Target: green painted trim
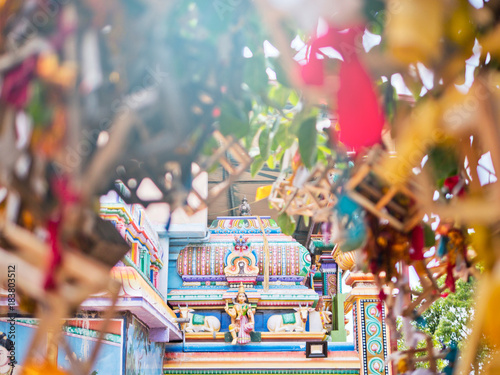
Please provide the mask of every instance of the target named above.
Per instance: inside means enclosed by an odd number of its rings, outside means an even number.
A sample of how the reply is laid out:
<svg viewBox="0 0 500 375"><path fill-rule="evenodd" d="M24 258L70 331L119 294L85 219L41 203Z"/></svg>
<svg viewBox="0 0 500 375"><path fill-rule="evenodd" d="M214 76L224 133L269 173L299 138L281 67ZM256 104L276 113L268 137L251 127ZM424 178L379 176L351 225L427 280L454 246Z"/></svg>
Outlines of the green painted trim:
<svg viewBox="0 0 500 375"><path fill-rule="evenodd" d="M333 249L335 245L334 243L330 243L326 244L321 240L313 240L314 247L317 249L326 250L333 250Z"/></svg>
<svg viewBox="0 0 500 375"><path fill-rule="evenodd" d="M123 219L124 220L124 224L129 224L133 221L132 220L131 214L127 211L125 207L119 207L115 206L118 204L113 204L113 206L108 206L105 204L101 204L100 208L100 212L105 215L109 215L110 216L115 215Z"/></svg>
<svg viewBox="0 0 500 375"><path fill-rule="evenodd" d="M39 324L39 320L38 319L26 318L15 318L15 321L19 323L27 324L32 325L37 325Z"/></svg>
<svg viewBox="0 0 500 375"><path fill-rule="evenodd" d="M164 264L158 259L156 259L152 261L151 262L152 265L156 265L160 270L163 268Z"/></svg>
<svg viewBox="0 0 500 375"><path fill-rule="evenodd" d="M63 330L68 333L78 335L76 336L81 336L94 338L98 338L100 333L99 331L92 330L79 327L75 327L63 326ZM107 334L104 334L103 340L115 343L121 343L123 338L119 335L109 333L105 333Z"/></svg>
<svg viewBox="0 0 500 375"><path fill-rule="evenodd" d="M190 374L211 375L213 374L222 375L236 374L241 375L252 375L283 374L288 374L293 375L297 374L306 375L314 374L337 375L345 375L350 374L359 375L359 370L326 369L254 369L256 370L248 369L237 369L233 370L229 369L207 369L197 370L164 369L163 373L170 375L186 375Z"/></svg>
<svg viewBox="0 0 500 375"><path fill-rule="evenodd" d="M165 301L167 301L166 300L160 291L155 287L154 286L149 279L149 277L145 275L143 271L134 263L128 255L125 255L122 260L125 265L134 268L143 278L152 289Z"/></svg>

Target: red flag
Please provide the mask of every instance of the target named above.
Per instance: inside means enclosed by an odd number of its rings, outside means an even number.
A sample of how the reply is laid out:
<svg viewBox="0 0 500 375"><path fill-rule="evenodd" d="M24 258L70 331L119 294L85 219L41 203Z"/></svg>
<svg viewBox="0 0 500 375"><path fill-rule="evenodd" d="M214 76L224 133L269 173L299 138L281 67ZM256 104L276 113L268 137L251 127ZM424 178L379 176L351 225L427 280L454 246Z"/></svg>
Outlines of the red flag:
<svg viewBox="0 0 500 375"><path fill-rule="evenodd" d="M364 26L343 31L330 28L326 35L318 38L311 43L309 61L301 69L301 76L308 85L322 85L324 81L323 63L318 58L319 49L325 47L331 47L337 50L343 57L339 73L340 86L337 94L338 112L338 118L340 129L339 140L347 146L353 148L357 151L364 147L369 147L381 141L381 134L384 123L384 115L378 101L377 94L373 85L371 78L359 59L358 52L364 50L360 41L356 46L357 41L361 39L364 32ZM333 126L330 131L335 131Z"/></svg>

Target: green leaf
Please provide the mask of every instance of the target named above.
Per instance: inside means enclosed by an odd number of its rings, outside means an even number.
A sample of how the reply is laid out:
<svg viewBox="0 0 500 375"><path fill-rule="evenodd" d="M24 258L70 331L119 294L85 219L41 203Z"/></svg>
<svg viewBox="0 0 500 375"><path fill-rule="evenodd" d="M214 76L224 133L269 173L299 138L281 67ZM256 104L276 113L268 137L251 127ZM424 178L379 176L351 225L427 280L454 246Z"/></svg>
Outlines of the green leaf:
<svg viewBox="0 0 500 375"><path fill-rule="evenodd" d="M363 13L368 21L367 28L370 32L378 35L382 35L386 21L385 18L385 5L384 1L380 0L371 0L365 2L364 11Z"/></svg>
<svg viewBox="0 0 500 375"><path fill-rule="evenodd" d="M285 213L283 213L278 216L278 218L277 222L281 229L284 234L288 235L292 235L295 231L296 225L295 221L289 216Z"/></svg>
<svg viewBox="0 0 500 375"><path fill-rule="evenodd" d="M442 187L444 180L449 177L457 174L459 169L459 163L456 151L452 144L443 143L436 146L432 148L428 154L428 161L425 166L426 167L433 168L431 172L434 176L437 182L439 180L439 186Z"/></svg>
<svg viewBox="0 0 500 375"><path fill-rule="evenodd" d="M278 149L279 143L278 138L277 140L276 135L279 133L277 132L276 132L273 137L271 143L270 151L274 152Z"/></svg>
<svg viewBox="0 0 500 375"><path fill-rule="evenodd" d="M305 121L309 118L317 118L318 114L318 110L315 108L304 108L303 110L295 115L291 123L290 128L290 132L295 135L298 135L301 126L304 121Z"/></svg>
<svg viewBox="0 0 500 375"><path fill-rule="evenodd" d="M262 131L260 134L259 138L259 142L260 155L262 159L267 159L269 154L270 144L270 129L266 126Z"/></svg>
<svg viewBox="0 0 500 375"><path fill-rule="evenodd" d="M275 160L279 162L277 163L281 166L280 167L283 165L282 160L286 150L285 149L281 149L275 156Z"/></svg>
<svg viewBox="0 0 500 375"><path fill-rule="evenodd" d="M322 145L318 145L317 148L319 150L325 154L326 155L331 155L332 153L331 149L327 147Z"/></svg>
<svg viewBox="0 0 500 375"><path fill-rule="evenodd" d="M302 161L306 167L306 168L310 169L313 165L316 158L317 151L316 148L316 132L317 134L316 125L316 118L312 117L308 117L300 126L298 135L299 143L299 150L301 157Z"/></svg>
<svg viewBox="0 0 500 375"><path fill-rule="evenodd" d="M27 112L32 118L35 127L39 126L43 127L47 125L51 122L53 110L49 106L45 105L43 98L46 94L41 84L35 81L31 87L31 97L27 107Z"/></svg>
<svg viewBox="0 0 500 375"><path fill-rule="evenodd" d="M384 99L383 106L386 117L391 124L395 113L396 103L398 98L397 93L395 89L389 81L380 84L380 91L382 92Z"/></svg>
<svg viewBox="0 0 500 375"><path fill-rule="evenodd" d="M273 102L277 104L279 109L283 109L287 103L292 91L292 90L286 87L282 86L275 86L273 87L272 87L269 93L269 99Z"/></svg>
<svg viewBox="0 0 500 375"><path fill-rule="evenodd" d="M290 87L290 84L286 73L283 69L279 61L275 58L271 58L270 60L271 62L273 71L276 73L276 78L279 83L285 86Z"/></svg>
<svg viewBox="0 0 500 375"><path fill-rule="evenodd" d="M324 162L322 163L327 164L327 158L325 154L320 150L318 148L317 157L317 161L320 162Z"/></svg>
<svg viewBox="0 0 500 375"><path fill-rule="evenodd" d="M254 160L251 166L251 174L252 178L256 176L257 174L261 169L265 162L265 158L264 160L261 156L257 156Z"/></svg>
<svg viewBox="0 0 500 375"><path fill-rule="evenodd" d="M292 105L295 106L299 103L300 97L297 92L298 91L293 90L292 91L289 97L289 100Z"/></svg>
<svg viewBox="0 0 500 375"><path fill-rule="evenodd" d="M435 233L429 225L425 224L423 225L424 233L424 246L426 247L430 247L434 246L436 242L435 237L436 236Z"/></svg>
<svg viewBox="0 0 500 375"><path fill-rule="evenodd" d="M274 170L276 166L276 160L274 155L270 155L267 161L267 163L268 167L272 170Z"/></svg>
<svg viewBox="0 0 500 375"><path fill-rule="evenodd" d="M289 130L292 134L297 135L299 131L301 125L305 117L303 110L302 112L300 112L295 116L294 117L290 125Z"/></svg>
<svg viewBox="0 0 500 375"><path fill-rule="evenodd" d="M214 151L218 149L219 145L219 144L216 139L212 136L210 136L204 143L202 150L203 155L204 155L208 156L213 155Z"/></svg>
<svg viewBox="0 0 500 375"><path fill-rule="evenodd" d="M280 128L281 118L281 116L277 116L273 124L270 136L271 140L270 149L270 151L275 152L277 149L279 145L279 144L275 139L275 137Z"/></svg>
<svg viewBox="0 0 500 375"><path fill-rule="evenodd" d="M221 104L221 113L219 121L219 125L221 133L225 135L233 135L238 139L243 137L250 131L250 126L248 117L242 109L232 100L226 99Z"/></svg>
<svg viewBox="0 0 500 375"><path fill-rule="evenodd" d="M245 112L248 113L253 110L254 106L254 102L251 98L250 96L245 96L242 101L243 101L243 107Z"/></svg>
<svg viewBox="0 0 500 375"><path fill-rule="evenodd" d="M279 145L284 149L287 149L291 147L296 137L290 132L290 124L282 123L278 129L275 135L274 135L271 147L272 150L276 150Z"/></svg>
<svg viewBox="0 0 500 375"><path fill-rule="evenodd" d="M253 140L264 124L264 123L260 117L259 114L254 111L251 117L249 128L250 128L249 131L246 136L247 144L250 145L252 144Z"/></svg>
<svg viewBox="0 0 500 375"><path fill-rule="evenodd" d="M268 82L268 76L266 72L267 68L265 58L263 53L256 53L252 58L246 59L246 62L244 70L244 81L250 88L253 92L259 93L263 91L267 88Z"/></svg>
<svg viewBox="0 0 500 375"><path fill-rule="evenodd" d="M272 130L273 133L277 133L275 132L279 129L282 117L277 115L273 123Z"/></svg>
<svg viewBox="0 0 500 375"><path fill-rule="evenodd" d="M321 145L326 145L328 140L324 132L322 131L321 131L317 133L317 143Z"/></svg>

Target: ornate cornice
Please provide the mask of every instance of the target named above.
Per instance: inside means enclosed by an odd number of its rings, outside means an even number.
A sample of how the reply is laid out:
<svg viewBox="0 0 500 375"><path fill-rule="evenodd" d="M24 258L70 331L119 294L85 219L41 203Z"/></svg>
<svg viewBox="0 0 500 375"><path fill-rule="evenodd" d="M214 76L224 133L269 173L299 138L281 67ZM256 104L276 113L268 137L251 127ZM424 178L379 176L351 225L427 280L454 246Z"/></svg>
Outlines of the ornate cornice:
<svg viewBox="0 0 500 375"><path fill-rule="evenodd" d="M351 291L345 302L344 309L344 313L346 314L351 311L354 303L358 300L362 298L369 298L378 297L379 291L374 281L374 277L371 273L367 274L359 272L355 273L350 273L347 277L345 281L346 285L353 287Z"/></svg>
<svg viewBox="0 0 500 375"><path fill-rule="evenodd" d="M182 339L182 334L176 321L176 316L161 296L151 286L135 268L128 266L118 266L112 268L111 275L115 280L119 281L121 285L116 306L117 310L124 311L130 311L142 321L151 329L161 329L168 333L172 339ZM81 305L81 310L100 311L109 308L109 293L95 294Z"/></svg>
<svg viewBox="0 0 500 375"><path fill-rule="evenodd" d="M113 222L117 229L124 238L134 243L138 243L147 248L152 258L152 262L156 264L160 268L164 267L160 258L162 253L161 247L157 233L152 229L150 224L142 207L134 206L131 213L129 206L121 202L115 203L101 203L100 212L100 216L104 219Z"/></svg>
<svg viewBox="0 0 500 375"><path fill-rule="evenodd" d="M262 230L256 216L237 216L235 217L217 217L217 219L213 221L211 226L209 227L209 231L213 234L261 234ZM266 234L281 234L281 229L274 220L268 216L260 217Z"/></svg>

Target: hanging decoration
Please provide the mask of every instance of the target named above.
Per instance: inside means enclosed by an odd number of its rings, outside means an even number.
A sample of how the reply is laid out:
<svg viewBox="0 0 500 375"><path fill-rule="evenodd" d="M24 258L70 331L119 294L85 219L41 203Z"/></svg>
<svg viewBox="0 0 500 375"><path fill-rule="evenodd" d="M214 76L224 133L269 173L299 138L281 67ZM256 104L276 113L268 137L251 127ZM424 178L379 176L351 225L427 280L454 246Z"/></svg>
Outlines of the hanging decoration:
<svg viewBox="0 0 500 375"><path fill-rule="evenodd" d="M339 141L358 152L364 147L369 147L381 142L381 135L384 124L384 116L371 78L361 62L357 52L362 46L361 38L364 32L364 26L355 26L345 30L340 30L330 27L325 34L313 40L310 45L309 60L301 69L302 77L305 83L311 85L323 85L325 81L324 62L317 57L321 54L321 48L331 47L337 50L342 56L342 61L338 72L339 86L336 99L338 119L340 128L339 135ZM333 136L335 128L330 127Z"/></svg>

